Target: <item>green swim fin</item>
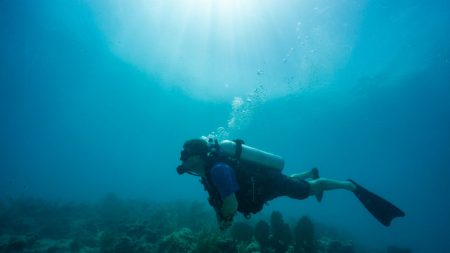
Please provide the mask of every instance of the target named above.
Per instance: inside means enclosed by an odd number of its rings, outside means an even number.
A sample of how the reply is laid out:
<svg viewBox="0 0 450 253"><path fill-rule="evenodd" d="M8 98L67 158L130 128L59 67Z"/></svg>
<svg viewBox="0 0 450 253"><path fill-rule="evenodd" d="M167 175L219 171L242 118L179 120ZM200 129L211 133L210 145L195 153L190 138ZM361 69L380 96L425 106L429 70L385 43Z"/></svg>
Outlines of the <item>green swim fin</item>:
<svg viewBox="0 0 450 253"><path fill-rule="evenodd" d="M356 185L357 188L354 192L355 195L370 213L381 223L386 226L390 226L392 220L397 217L401 217L405 216L405 213L397 207L388 201L364 188L352 180L347 180Z"/></svg>

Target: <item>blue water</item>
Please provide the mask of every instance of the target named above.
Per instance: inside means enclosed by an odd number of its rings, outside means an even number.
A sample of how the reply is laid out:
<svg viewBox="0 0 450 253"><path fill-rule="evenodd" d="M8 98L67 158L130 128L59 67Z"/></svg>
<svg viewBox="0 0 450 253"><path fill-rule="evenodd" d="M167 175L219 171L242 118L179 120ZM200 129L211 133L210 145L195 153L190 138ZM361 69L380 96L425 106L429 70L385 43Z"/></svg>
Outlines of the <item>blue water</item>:
<svg viewBox="0 0 450 253"><path fill-rule="evenodd" d="M273 201L266 211L280 210L287 216L297 217L306 213L316 221L340 227L358 243L367 247L384 250L389 244L410 248L415 252L449 252L450 200L448 193L450 154L450 9L449 1L293 1L234 1L230 0L176 1L24 1L0 0L0 198L30 196L52 200L77 201L93 201L112 191L122 197L161 201L178 199L207 200L197 178L177 175L175 171L181 146L186 139L211 134L224 138L242 138L250 145L281 155L286 159L286 174L319 167L322 176L340 179L352 178L395 203L407 213L406 218L395 220L389 229L377 223L351 194L341 191L326 193L320 205L313 199L300 201L283 198Z"/></svg>

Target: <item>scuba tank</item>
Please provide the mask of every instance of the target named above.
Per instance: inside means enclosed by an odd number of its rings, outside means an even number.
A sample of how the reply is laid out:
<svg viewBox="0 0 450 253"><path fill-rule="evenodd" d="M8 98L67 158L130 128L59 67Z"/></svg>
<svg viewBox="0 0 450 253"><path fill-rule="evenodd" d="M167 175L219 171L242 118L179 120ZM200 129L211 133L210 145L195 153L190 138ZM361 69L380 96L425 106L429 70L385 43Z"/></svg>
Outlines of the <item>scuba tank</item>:
<svg viewBox="0 0 450 253"><path fill-rule="evenodd" d="M220 143L215 139L207 138L208 145L210 148L211 153L218 153L239 161L248 162L260 166L281 171L284 167L284 159L280 156L261 150L242 144L245 143L241 140L232 141L228 140L221 141Z"/></svg>
<svg viewBox="0 0 450 253"><path fill-rule="evenodd" d="M235 159L240 159L243 161L248 162L265 167L275 169L281 171L284 166L284 159L277 155L261 150L245 145L244 145L242 141L237 141L223 140L219 145L221 150L226 154L231 157Z"/></svg>

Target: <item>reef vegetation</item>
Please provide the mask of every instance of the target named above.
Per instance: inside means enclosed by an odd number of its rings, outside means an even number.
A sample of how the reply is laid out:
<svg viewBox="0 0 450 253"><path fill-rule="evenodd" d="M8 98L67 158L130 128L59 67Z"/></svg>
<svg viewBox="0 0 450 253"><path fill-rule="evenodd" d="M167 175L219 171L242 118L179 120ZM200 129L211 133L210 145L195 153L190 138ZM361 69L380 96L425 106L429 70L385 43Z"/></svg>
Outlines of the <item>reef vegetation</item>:
<svg viewBox="0 0 450 253"><path fill-rule="evenodd" d="M0 202L0 252L38 252L52 253L67 252L132 253L136 252L165 253L180 253L184 252L197 253L208 252L223 253L277 253L281 252L300 253L367 253L371 251L356 249L351 240L336 237L323 229L317 229L318 225L306 216L294 218L295 222L291 224L285 221L281 212L273 211L268 219L255 218L248 220L238 218L230 229L223 231L219 230L213 211L206 204L199 202L180 201L164 203L156 203L122 199L111 193L94 203L60 203L31 198L6 199ZM376 253L412 252L407 249L392 246Z"/></svg>

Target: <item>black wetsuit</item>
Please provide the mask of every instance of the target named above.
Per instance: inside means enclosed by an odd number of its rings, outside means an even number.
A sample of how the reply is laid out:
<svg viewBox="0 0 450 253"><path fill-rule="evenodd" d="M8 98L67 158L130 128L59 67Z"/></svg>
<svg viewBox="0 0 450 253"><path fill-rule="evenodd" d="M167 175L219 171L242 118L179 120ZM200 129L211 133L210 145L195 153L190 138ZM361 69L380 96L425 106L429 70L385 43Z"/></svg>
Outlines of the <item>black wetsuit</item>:
<svg viewBox="0 0 450 253"><path fill-rule="evenodd" d="M304 199L309 196L310 188L310 184L304 180L292 178L283 174L277 170L242 162L237 163L233 162L225 162L228 168L234 170L235 176L239 189L235 193L238 203L238 211L247 216L261 211L266 202L281 196L287 196L296 199ZM213 162L208 167L206 177L201 180L209 194L210 204L217 210L221 208L222 198L219 193L220 191L217 186L211 178L210 171L218 162Z"/></svg>

